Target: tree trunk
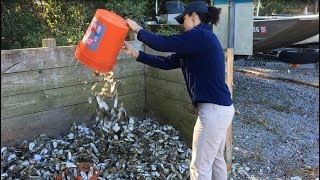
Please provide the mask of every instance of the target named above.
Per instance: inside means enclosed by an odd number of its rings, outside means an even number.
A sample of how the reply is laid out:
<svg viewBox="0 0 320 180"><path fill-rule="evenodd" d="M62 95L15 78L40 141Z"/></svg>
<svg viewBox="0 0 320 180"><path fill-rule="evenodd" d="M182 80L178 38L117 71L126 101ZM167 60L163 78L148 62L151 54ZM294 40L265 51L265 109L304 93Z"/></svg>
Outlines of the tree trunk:
<svg viewBox="0 0 320 180"><path fill-rule="evenodd" d="M260 0L258 0L256 14L256 16L259 16L260 7L261 3Z"/></svg>
<svg viewBox="0 0 320 180"><path fill-rule="evenodd" d="M318 12L318 10L319 0L314 0L314 14L317 14Z"/></svg>
<svg viewBox="0 0 320 180"><path fill-rule="evenodd" d="M304 15L308 15L308 5L306 5L304 9Z"/></svg>

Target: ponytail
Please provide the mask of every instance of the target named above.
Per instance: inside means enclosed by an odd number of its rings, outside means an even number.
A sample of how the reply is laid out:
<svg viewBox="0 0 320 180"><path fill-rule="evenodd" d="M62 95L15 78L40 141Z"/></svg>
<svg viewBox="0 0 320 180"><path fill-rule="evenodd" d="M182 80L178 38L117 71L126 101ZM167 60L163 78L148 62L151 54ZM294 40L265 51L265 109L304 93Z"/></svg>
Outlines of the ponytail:
<svg viewBox="0 0 320 180"><path fill-rule="evenodd" d="M217 22L218 23L220 18L221 8L217 8L213 6L212 6L208 7L209 14L208 17L208 22L217 26Z"/></svg>
<svg viewBox="0 0 320 180"><path fill-rule="evenodd" d="M207 24L213 24L217 26L218 23L220 18L221 8L217 8L213 6L209 6L208 9L209 13L196 12L199 16L201 22ZM188 12L188 15L191 16L192 14L192 12Z"/></svg>

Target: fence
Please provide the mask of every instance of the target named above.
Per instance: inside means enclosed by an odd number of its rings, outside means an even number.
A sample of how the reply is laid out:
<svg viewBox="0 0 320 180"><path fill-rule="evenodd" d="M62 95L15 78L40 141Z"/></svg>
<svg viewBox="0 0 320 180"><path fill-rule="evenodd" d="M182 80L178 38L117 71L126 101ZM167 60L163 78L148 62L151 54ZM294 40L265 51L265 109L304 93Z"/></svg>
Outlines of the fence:
<svg viewBox="0 0 320 180"><path fill-rule="evenodd" d="M92 71L79 63L74 58L75 45L66 47L38 48L8 50L1 50L1 146L11 145L19 143L24 139L29 140L36 138L40 133L45 133L53 137L61 136L68 131L70 126L73 121L79 123L83 122L89 125L94 122L93 118L97 107L96 103L89 104L88 99L90 96L92 83L99 80L92 75ZM123 84L119 89L119 101L124 102L126 109L128 113L141 118L144 115L145 101L144 65L134 61L128 56L121 53L118 57L118 61L114 70L114 76L120 80Z"/></svg>
<svg viewBox="0 0 320 180"><path fill-rule="evenodd" d="M20 143L24 140L31 140L44 133L52 137L60 137L66 134L74 121L78 124L83 122L91 126L95 121L95 111L97 107L97 103L88 104L88 97L90 96L92 83L99 81L92 75L92 71L75 60L74 53L76 46L55 47L55 43L43 41L44 45L50 47L9 50L1 50L1 146L15 145ZM190 147L192 139L193 127L196 121L197 112L192 105L186 89L184 78L180 69L170 70L160 70L138 63L125 54L119 53L114 71L114 77L118 78L123 84L119 89L119 102L123 102L128 114L140 118L146 115L155 119L164 124L170 124L180 131L183 139ZM232 49L227 49L226 81L232 93L233 65L233 54ZM226 147L226 156L229 172L231 167L232 127L228 131ZM159 53L136 41L129 41L132 45L148 53L163 55L168 55L171 53Z"/></svg>

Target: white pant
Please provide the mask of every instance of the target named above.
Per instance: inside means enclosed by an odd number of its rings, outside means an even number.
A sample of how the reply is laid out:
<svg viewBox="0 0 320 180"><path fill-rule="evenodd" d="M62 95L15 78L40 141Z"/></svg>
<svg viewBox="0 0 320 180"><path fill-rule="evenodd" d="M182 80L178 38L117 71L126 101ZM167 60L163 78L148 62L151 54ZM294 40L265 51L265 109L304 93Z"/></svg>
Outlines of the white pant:
<svg viewBox="0 0 320 180"><path fill-rule="evenodd" d="M234 115L234 106L223 106L214 104L206 103L202 103L198 105L199 109L199 115L196 124L194 128L193 136L192 149L192 158L190 166L190 180L227 180L227 170L226 163L224 157L224 150L225 146L226 134L227 130L231 123Z"/></svg>

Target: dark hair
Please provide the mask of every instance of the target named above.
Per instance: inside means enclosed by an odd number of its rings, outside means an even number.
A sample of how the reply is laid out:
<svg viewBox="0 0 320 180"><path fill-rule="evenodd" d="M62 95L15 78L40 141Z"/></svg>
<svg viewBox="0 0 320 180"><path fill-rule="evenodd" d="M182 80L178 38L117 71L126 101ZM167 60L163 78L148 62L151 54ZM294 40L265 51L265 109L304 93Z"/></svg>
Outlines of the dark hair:
<svg viewBox="0 0 320 180"><path fill-rule="evenodd" d="M213 6L212 6L208 7L208 9L209 13L196 12L194 13L198 14L201 22L207 24L212 24L217 25L219 21L220 18L221 8L217 8ZM192 14L192 12L189 12L188 15L191 16Z"/></svg>

